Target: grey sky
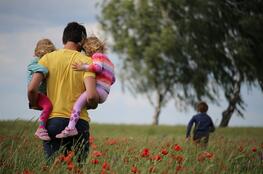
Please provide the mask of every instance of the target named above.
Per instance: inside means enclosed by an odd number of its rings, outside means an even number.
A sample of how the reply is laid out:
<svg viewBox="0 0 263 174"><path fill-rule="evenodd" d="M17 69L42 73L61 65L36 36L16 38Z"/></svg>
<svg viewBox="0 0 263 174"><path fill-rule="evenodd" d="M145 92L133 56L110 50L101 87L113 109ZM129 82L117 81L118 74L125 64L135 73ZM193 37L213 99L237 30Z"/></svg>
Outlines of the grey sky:
<svg viewBox="0 0 263 174"><path fill-rule="evenodd" d="M1 76L0 81L0 119L14 119L18 118L29 119L37 119L39 112L27 109L26 82L26 66L33 57L33 52L36 42L42 38L50 38L58 48L62 47L61 39L63 30L67 23L73 21L77 21L85 25L88 33L96 33L103 36L96 20L96 14L99 11L95 7L96 0L64 0L66 1L50 0L41 1L35 0L26 0L22 1L18 0L4 0L0 2L0 72ZM112 88L111 92L107 101L96 110L91 112L92 122L107 123L144 124L150 124L152 120L153 109L142 95L135 98L128 92L122 93L120 83L117 78L117 81ZM245 119L234 116L230 123L233 126L263 126L263 95L259 90L254 88L249 94L244 86L242 93L247 104L247 109L245 113ZM187 112L180 112L176 109L173 100L163 110L160 117L160 124L186 124L195 112L191 109ZM210 105L209 113L217 124L219 124L222 110L227 106L223 96L219 99L221 106ZM117 66L119 62L117 56L109 52L109 56ZM106 41L109 36L105 36Z"/></svg>

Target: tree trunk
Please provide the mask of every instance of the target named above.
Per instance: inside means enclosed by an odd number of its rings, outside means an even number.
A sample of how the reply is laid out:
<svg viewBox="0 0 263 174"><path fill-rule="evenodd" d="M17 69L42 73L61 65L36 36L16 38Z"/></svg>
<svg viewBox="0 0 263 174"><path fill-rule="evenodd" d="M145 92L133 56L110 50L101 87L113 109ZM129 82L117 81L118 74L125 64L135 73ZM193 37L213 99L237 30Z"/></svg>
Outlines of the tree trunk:
<svg viewBox="0 0 263 174"><path fill-rule="evenodd" d="M159 118L161 111L162 99L162 95L158 95L157 98L157 104L156 104L154 113L153 118L153 123L151 124L155 125L158 125L159 123Z"/></svg>
<svg viewBox="0 0 263 174"><path fill-rule="evenodd" d="M153 117L153 125L158 125L159 123L159 118L161 110L161 106L159 105L155 107L155 111Z"/></svg>
<svg viewBox="0 0 263 174"><path fill-rule="evenodd" d="M241 84L241 80L239 77L239 79L235 81L232 94L230 94L230 97L228 99L229 104L226 110L222 112L222 117L219 127L227 127L231 118L233 114L236 109L236 105L240 102L240 92Z"/></svg>
<svg viewBox="0 0 263 174"><path fill-rule="evenodd" d="M224 112L223 110L221 122L219 126L222 127L227 127L234 111L235 111L236 104L234 102L232 105L231 101L228 107Z"/></svg>

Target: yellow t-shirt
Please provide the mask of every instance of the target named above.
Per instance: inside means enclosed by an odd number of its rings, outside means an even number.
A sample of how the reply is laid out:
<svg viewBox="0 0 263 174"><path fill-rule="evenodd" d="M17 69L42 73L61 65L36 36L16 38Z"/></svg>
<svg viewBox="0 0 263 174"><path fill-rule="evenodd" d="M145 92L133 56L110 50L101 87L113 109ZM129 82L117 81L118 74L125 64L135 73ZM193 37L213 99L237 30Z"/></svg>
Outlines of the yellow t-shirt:
<svg viewBox="0 0 263 174"><path fill-rule="evenodd" d="M77 51L65 49L61 49L45 55L39 60L39 64L43 65L48 69L47 84L47 95L51 101L53 105L53 109L51 114L49 118L60 117L69 118L74 104L80 95L85 91L84 78L90 76L95 78L95 74L90 72L78 71L73 71L71 64L74 62L81 62L85 63L90 64L92 63L92 59L84 55ZM89 121L89 117L87 112L85 108L83 108L80 115L80 119L84 120Z"/></svg>

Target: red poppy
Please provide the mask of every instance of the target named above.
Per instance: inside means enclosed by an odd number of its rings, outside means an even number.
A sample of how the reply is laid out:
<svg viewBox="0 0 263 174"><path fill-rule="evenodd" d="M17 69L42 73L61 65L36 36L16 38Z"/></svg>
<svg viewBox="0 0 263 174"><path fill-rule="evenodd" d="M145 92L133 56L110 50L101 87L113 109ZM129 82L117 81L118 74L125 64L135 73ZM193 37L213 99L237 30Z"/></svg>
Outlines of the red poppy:
<svg viewBox="0 0 263 174"><path fill-rule="evenodd" d="M92 154L93 157L97 157L102 156L102 152L94 150Z"/></svg>
<svg viewBox="0 0 263 174"><path fill-rule="evenodd" d="M98 159L92 159L91 162L93 164L98 164L99 163Z"/></svg>
<svg viewBox="0 0 263 174"><path fill-rule="evenodd" d="M92 144L93 144L95 139L91 134L89 137L89 143Z"/></svg>
<svg viewBox="0 0 263 174"><path fill-rule="evenodd" d="M67 169L70 170L74 169L75 166L73 162L69 162L68 164L67 162Z"/></svg>
<svg viewBox="0 0 263 174"><path fill-rule="evenodd" d="M161 152L163 155L167 155L168 153L167 149L162 149Z"/></svg>
<svg viewBox="0 0 263 174"><path fill-rule="evenodd" d="M92 143L91 146L92 149L96 149L97 147L98 146L94 143Z"/></svg>
<svg viewBox="0 0 263 174"><path fill-rule="evenodd" d="M209 152L204 152L204 155L209 159L211 159L213 157L213 153Z"/></svg>
<svg viewBox="0 0 263 174"><path fill-rule="evenodd" d="M140 152L141 157L147 157L151 154L150 153L148 148L144 148L141 153Z"/></svg>
<svg viewBox="0 0 263 174"><path fill-rule="evenodd" d="M137 167L133 165L131 168L131 172L134 173L138 173L138 171Z"/></svg>
<svg viewBox="0 0 263 174"><path fill-rule="evenodd" d="M102 168L106 170L110 170L110 165L106 162L105 161L102 165Z"/></svg>
<svg viewBox="0 0 263 174"><path fill-rule="evenodd" d="M24 174L33 174L33 172L29 171L31 170L26 169L21 173Z"/></svg>
<svg viewBox="0 0 263 174"><path fill-rule="evenodd" d="M181 151L182 149L182 147L180 145L176 144L173 146L173 149L176 151Z"/></svg>
<svg viewBox="0 0 263 174"><path fill-rule="evenodd" d="M253 151L251 152L256 152L257 150L256 146L255 148L254 146L251 150Z"/></svg>
<svg viewBox="0 0 263 174"><path fill-rule="evenodd" d="M113 139L108 139L106 142L106 144L111 145L117 144L117 140Z"/></svg>
<svg viewBox="0 0 263 174"><path fill-rule="evenodd" d="M214 156L213 153L211 153L206 151L201 153L200 153L197 158L199 162L200 161L201 162L205 160L206 159L210 159Z"/></svg>
<svg viewBox="0 0 263 174"><path fill-rule="evenodd" d="M75 153L72 151L70 151L64 159L64 160L66 163L70 163L71 162L73 157Z"/></svg>
<svg viewBox="0 0 263 174"><path fill-rule="evenodd" d="M152 160L159 161L163 160L162 159L162 157L160 155L156 155L152 157Z"/></svg>

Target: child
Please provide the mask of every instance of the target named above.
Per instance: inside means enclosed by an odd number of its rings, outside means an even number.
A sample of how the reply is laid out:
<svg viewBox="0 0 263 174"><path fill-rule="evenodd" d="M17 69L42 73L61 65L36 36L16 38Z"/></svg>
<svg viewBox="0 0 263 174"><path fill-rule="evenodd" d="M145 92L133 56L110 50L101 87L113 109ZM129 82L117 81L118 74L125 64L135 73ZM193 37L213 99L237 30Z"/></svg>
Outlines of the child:
<svg viewBox="0 0 263 174"><path fill-rule="evenodd" d="M207 146L209 138L209 134L210 132L214 132L215 128L212 120L210 116L207 115L208 107L208 105L204 102L199 102L197 105L197 110L199 113L193 116L191 120L189 122L187 128L186 135L186 139L189 140L190 138L190 134L193 123L195 126L193 136L193 140L197 143L199 144L200 143L205 146Z"/></svg>
<svg viewBox="0 0 263 174"><path fill-rule="evenodd" d="M41 85L39 87L38 99L37 103L38 105L42 111L38 121L39 122L39 126L36 132L35 131L35 136L41 139L42 140L46 140L46 141L50 140L50 138L45 127L46 126L46 122L52 110L52 104L48 97L46 95L46 84L44 80ZM38 64L38 61L46 54L56 50L56 49L53 43L48 39L42 39L37 42L37 43L34 54L36 56L27 67L28 77L28 83L29 85L31 81L34 73L41 73L45 76L48 72L48 70L44 67L42 65ZM31 105L29 103L29 108L31 109ZM36 108L32 108L33 109L38 109Z"/></svg>
<svg viewBox="0 0 263 174"><path fill-rule="evenodd" d="M96 89L99 96L99 103L104 103L110 91L110 89L111 85L115 82L114 67L113 63L111 62L105 54L103 54L105 50L105 44L98 39L97 37L93 36L89 37L84 41L83 48L86 54L86 55L91 57L93 61L93 63L89 65L85 64L78 63L74 63L72 64L72 68L77 71L85 71L94 72L96 75ZM63 138L76 135L78 134L77 130L75 126L79 118L80 112L82 108L86 105L87 94L85 91L78 99L74 104L69 123L68 125L60 134L56 135L56 138Z"/></svg>

